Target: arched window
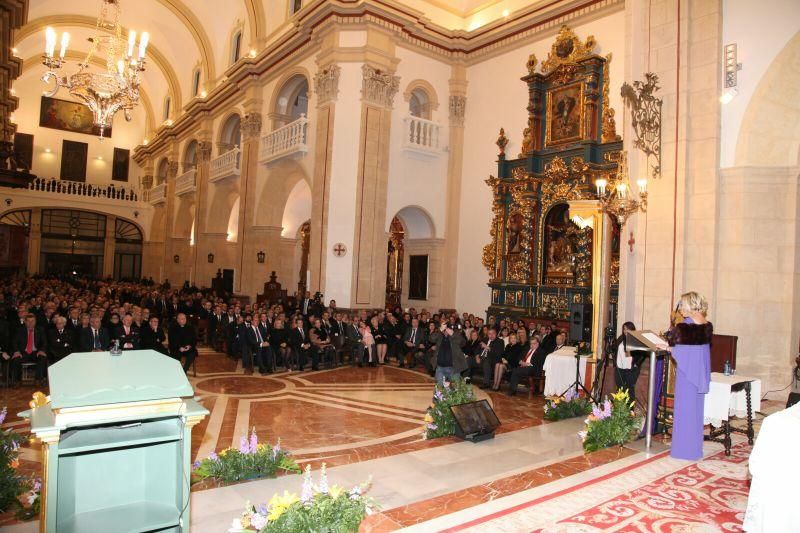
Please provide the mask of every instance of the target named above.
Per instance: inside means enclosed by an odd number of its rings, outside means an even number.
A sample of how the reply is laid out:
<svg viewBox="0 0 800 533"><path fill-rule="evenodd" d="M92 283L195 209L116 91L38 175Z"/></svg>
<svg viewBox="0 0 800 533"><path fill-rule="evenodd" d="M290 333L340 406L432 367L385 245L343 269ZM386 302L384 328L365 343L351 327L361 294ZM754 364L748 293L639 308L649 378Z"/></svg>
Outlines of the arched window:
<svg viewBox="0 0 800 533"><path fill-rule="evenodd" d="M193 73L192 84L192 96L195 97L199 94L200 88L201 75L201 71L198 67Z"/></svg>
<svg viewBox="0 0 800 533"><path fill-rule="evenodd" d="M163 114L162 121L166 121L170 119L171 111L171 98L168 94L164 99Z"/></svg>
<svg viewBox="0 0 800 533"><path fill-rule="evenodd" d="M242 30L237 30L234 34L231 41L230 64L233 64L240 59L242 37Z"/></svg>
<svg viewBox="0 0 800 533"><path fill-rule="evenodd" d="M298 12L302 7L302 0L289 0L289 7L290 11L289 15L291 16Z"/></svg>
<svg viewBox="0 0 800 533"><path fill-rule="evenodd" d="M188 172L188 171L196 168L197 164L197 140L191 140L187 145L184 152L183 163L183 172Z"/></svg>
<svg viewBox="0 0 800 533"><path fill-rule="evenodd" d="M409 99L409 112L411 116L422 118L430 120L431 118L431 110L430 99L425 91L420 88L417 88L413 90Z"/></svg>

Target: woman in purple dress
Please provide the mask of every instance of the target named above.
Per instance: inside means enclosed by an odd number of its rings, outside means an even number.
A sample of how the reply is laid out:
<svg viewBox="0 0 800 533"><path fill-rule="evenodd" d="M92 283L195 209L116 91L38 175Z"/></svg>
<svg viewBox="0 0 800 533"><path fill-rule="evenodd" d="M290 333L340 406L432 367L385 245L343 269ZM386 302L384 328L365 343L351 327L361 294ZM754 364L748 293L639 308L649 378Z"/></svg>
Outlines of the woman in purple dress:
<svg viewBox="0 0 800 533"><path fill-rule="evenodd" d="M710 344L714 327L706 318L708 306L706 299L694 291L682 295L679 306L679 311L683 317L683 322L674 327L668 336L673 358L677 364L676 381L674 395L674 410L671 453L672 458L690 460L700 460L703 455L704 425L704 399L709 390L710 376Z"/></svg>

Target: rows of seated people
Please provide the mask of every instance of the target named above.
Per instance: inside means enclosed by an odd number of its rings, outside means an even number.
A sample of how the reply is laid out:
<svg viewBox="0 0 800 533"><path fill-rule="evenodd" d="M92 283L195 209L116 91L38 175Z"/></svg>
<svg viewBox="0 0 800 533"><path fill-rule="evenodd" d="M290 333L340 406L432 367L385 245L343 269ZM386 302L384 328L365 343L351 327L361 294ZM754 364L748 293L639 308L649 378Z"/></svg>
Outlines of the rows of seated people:
<svg viewBox="0 0 800 533"><path fill-rule="evenodd" d="M108 351L114 345L123 350L152 349L179 360L188 371L198 355L197 345L204 343L241 361L245 372L266 374L281 369L301 371L350 364L362 367L395 364L400 367L423 367L432 377L443 363L440 354L445 334L450 336L450 345L463 356L464 365L457 370L466 380L481 374L483 387L498 390L503 380L508 379L510 395L530 376L541 376L545 357L564 344L564 336L548 325L535 325L529 335L525 321L485 320L467 313L432 314L425 310L395 308L378 312L338 310L333 299L326 305L308 293L273 305L254 306L185 285L180 291L147 280L113 281L52 277L12 277L0 281L0 359L12 384L20 383L23 364L34 367L37 385L46 380L48 365L74 352Z"/></svg>

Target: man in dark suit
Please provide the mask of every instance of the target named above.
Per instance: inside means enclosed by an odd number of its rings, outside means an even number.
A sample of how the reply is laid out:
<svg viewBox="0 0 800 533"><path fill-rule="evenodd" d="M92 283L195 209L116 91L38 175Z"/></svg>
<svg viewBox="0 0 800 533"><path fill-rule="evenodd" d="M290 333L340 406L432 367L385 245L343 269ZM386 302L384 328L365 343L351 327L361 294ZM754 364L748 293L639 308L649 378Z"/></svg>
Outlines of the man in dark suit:
<svg viewBox="0 0 800 533"><path fill-rule="evenodd" d="M165 335L159 323L159 318L155 316L151 317L148 323L140 332L140 345L141 349L149 349L154 350L165 355L169 355L169 352L164 345Z"/></svg>
<svg viewBox="0 0 800 533"><path fill-rule="evenodd" d="M505 346L502 339L497 338L497 330L493 328L489 328L487 341L484 344L484 349L481 355L483 376L483 382L480 388L485 389L491 387L493 376L493 371L497 363L500 362L503 356Z"/></svg>
<svg viewBox="0 0 800 533"><path fill-rule="evenodd" d="M101 326L101 318L97 315L91 317L89 327L82 330L80 342L82 352L105 351L109 350L110 340L110 335L107 329Z"/></svg>
<svg viewBox="0 0 800 533"><path fill-rule="evenodd" d="M23 363L36 363L35 379L39 387L46 377L47 369L47 341L44 329L36 324L37 320L34 314L29 313L25 317L25 327L18 329L15 336L14 352L11 359L11 372L13 381L17 382L21 381Z"/></svg>
<svg viewBox="0 0 800 533"><path fill-rule="evenodd" d="M299 305L299 310L304 317L308 317L309 313L313 313L314 307L313 300L311 299L311 295L310 291L306 291L304 297L300 300Z"/></svg>
<svg viewBox="0 0 800 533"><path fill-rule="evenodd" d="M543 372L542 369L543 364L537 364L537 359L543 361L547 355L536 337L531 337L529 346L526 350L526 354L521 359L518 367L512 370L509 381L509 389L508 396L514 396L517 392L517 388L519 383L532 376L541 376Z"/></svg>
<svg viewBox="0 0 800 533"><path fill-rule="evenodd" d="M80 309L77 307L72 307L69 311L69 316L66 322L66 329L70 330L73 335L77 337L81 327L80 314Z"/></svg>
<svg viewBox="0 0 800 533"><path fill-rule="evenodd" d="M295 327L291 330L289 339L290 343L298 358L298 367L302 372L310 354L312 360L312 370L318 370L318 363L316 351L312 349L312 345L309 338L308 330L304 327L303 318L297 318L295 322Z"/></svg>
<svg viewBox="0 0 800 533"><path fill-rule="evenodd" d="M401 357L399 366L402 368L406 364L412 369L415 365L416 353L425 351L425 345L427 338L427 332L420 327L418 318L411 319L411 325L402 337Z"/></svg>
<svg viewBox="0 0 800 533"><path fill-rule="evenodd" d="M208 319L208 331L209 345L216 349L218 339L224 338L223 332L224 324L223 319L226 315L223 314L219 305L214 307L213 312Z"/></svg>
<svg viewBox="0 0 800 533"><path fill-rule="evenodd" d="M140 331L133 323L132 315L126 314L123 318L121 323L116 328L115 333L111 336L119 341L120 348L124 350L135 350L140 348Z"/></svg>
<svg viewBox="0 0 800 533"><path fill-rule="evenodd" d="M60 316L55 319L55 327L48 331L48 348L49 356L52 361L56 362L69 355L75 350L75 339L74 330L67 328L67 319Z"/></svg>
<svg viewBox="0 0 800 533"><path fill-rule="evenodd" d="M247 373L252 373L255 365L257 365L261 375L267 374L272 366L269 344L265 339L261 331L260 325L253 323L251 315L245 315L245 321L240 327L240 338L243 366Z"/></svg>
<svg viewBox="0 0 800 533"><path fill-rule="evenodd" d="M354 318L352 323L349 315L345 315L342 320L345 333L345 346L350 349L351 356L350 357L351 363L356 362L360 368L363 366L363 359L365 348L365 346L362 341L363 339Z"/></svg>
<svg viewBox="0 0 800 533"><path fill-rule="evenodd" d="M187 324L187 316L183 313L178 313L175 322L170 326L168 335L170 352L171 356L179 361L185 356L185 361L183 365L184 371L188 371L197 356L197 337L196 332L192 326Z"/></svg>

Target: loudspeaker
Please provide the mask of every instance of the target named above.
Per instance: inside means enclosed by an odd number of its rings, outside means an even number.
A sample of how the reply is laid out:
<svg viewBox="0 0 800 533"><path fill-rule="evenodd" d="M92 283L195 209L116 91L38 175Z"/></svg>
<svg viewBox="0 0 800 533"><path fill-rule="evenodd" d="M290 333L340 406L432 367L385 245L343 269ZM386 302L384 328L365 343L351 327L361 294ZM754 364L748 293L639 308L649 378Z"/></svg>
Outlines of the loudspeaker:
<svg viewBox="0 0 800 533"><path fill-rule="evenodd" d="M569 336L569 342L578 342L580 341L591 342L592 304L570 303L570 309Z"/></svg>
<svg viewBox="0 0 800 533"><path fill-rule="evenodd" d="M796 404L796 403L800 402L800 393L795 392L791 392L788 397L787 401L786 408L788 408Z"/></svg>
<svg viewBox="0 0 800 533"><path fill-rule="evenodd" d="M486 399L482 400L450 406L451 411L456 421L456 436L462 439L478 442L493 438L495 430L501 423Z"/></svg>

